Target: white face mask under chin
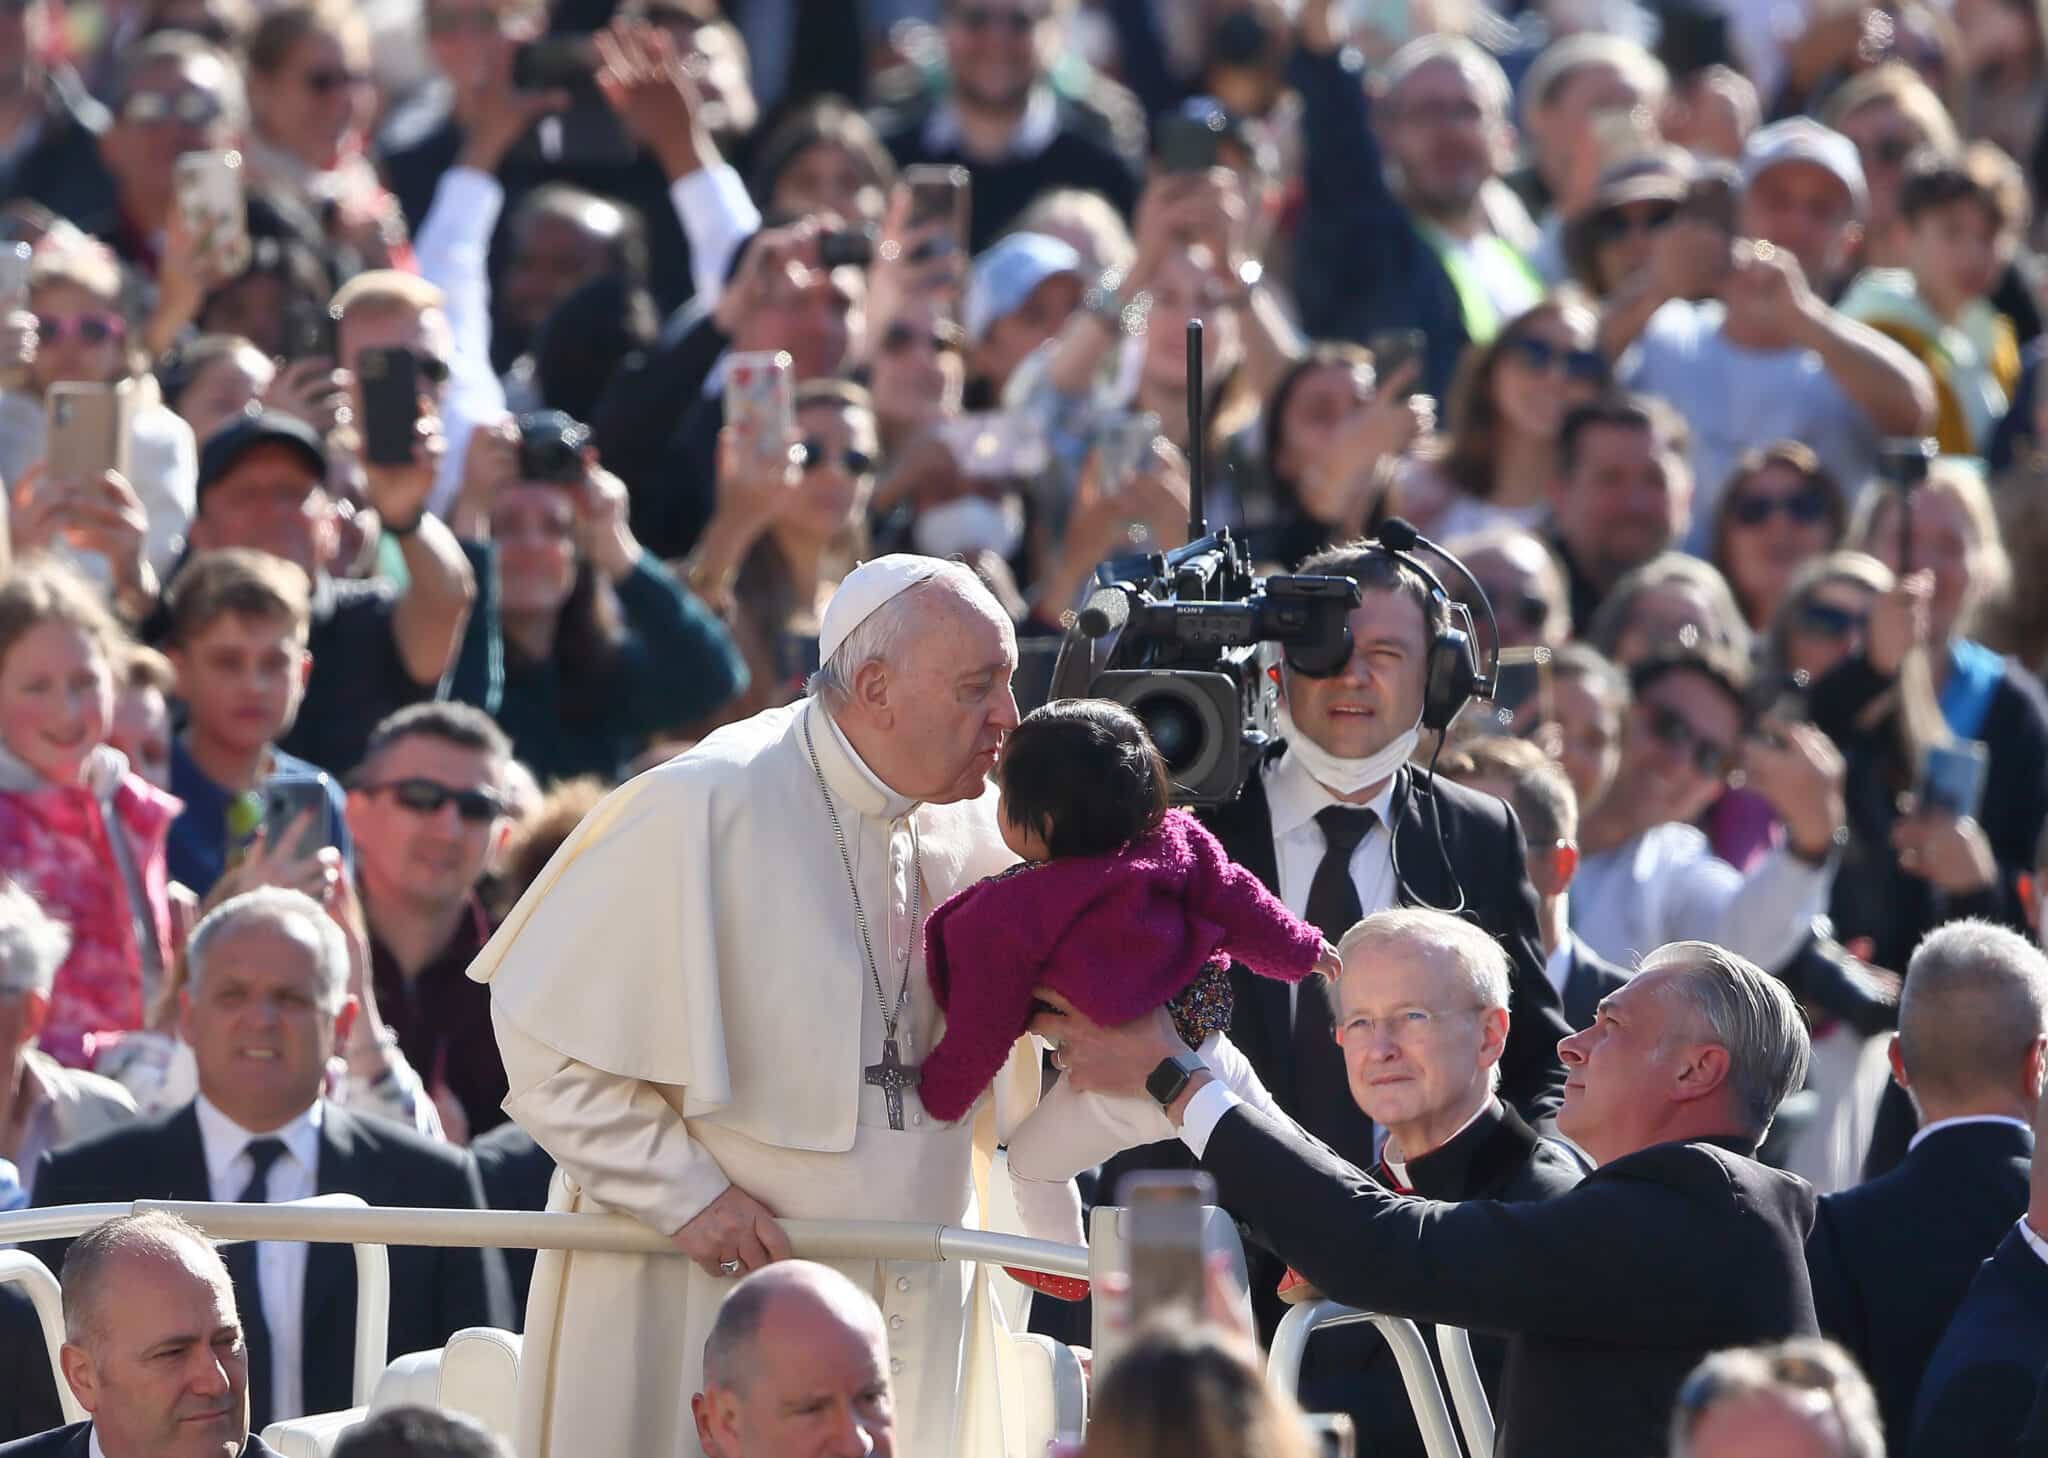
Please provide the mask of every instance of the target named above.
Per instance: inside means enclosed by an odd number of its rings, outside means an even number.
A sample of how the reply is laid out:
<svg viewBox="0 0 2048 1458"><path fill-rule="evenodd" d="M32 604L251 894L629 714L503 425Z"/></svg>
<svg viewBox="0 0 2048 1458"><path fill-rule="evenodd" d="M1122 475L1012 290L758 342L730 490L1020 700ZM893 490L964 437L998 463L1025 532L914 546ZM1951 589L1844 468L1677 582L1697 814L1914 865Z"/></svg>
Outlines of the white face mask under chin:
<svg viewBox="0 0 2048 1458"><path fill-rule="evenodd" d="M1288 746L1288 752L1298 758L1316 781L1337 794L1355 794L1389 779L1412 755L1419 740L1420 720L1373 755L1362 758L1344 758L1331 753L1299 730L1284 702L1277 705L1277 725Z"/></svg>

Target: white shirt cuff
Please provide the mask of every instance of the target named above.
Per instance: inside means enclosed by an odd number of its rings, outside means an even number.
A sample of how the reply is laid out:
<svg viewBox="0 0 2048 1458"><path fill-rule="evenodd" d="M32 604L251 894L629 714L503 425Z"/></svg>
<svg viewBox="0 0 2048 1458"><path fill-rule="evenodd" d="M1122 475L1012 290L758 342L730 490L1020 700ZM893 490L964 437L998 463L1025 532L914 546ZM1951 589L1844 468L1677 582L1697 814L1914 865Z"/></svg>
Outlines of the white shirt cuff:
<svg viewBox="0 0 2048 1458"><path fill-rule="evenodd" d="M1181 1140L1198 1159L1204 1156L1207 1144L1220 1120L1232 1109L1244 1101L1219 1078L1215 1078L1192 1095L1185 1109L1180 1134Z"/></svg>
<svg viewBox="0 0 2048 1458"><path fill-rule="evenodd" d="M694 289L707 308L716 303L737 245L759 229L763 220L736 169L726 162L689 173L671 183L670 198L689 244Z"/></svg>

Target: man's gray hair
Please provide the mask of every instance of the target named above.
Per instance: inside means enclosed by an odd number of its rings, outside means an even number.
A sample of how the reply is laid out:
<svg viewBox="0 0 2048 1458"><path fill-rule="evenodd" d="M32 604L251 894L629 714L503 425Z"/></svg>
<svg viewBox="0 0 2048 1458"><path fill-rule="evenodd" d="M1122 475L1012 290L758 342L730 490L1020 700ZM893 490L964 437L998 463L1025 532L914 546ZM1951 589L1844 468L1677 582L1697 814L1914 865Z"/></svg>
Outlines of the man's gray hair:
<svg viewBox="0 0 2048 1458"><path fill-rule="evenodd" d="M1838 1458L1885 1458L1886 1446L1875 1394L1851 1357L1832 1341L1799 1336L1776 1344L1720 1351L1704 1357L1682 1384L1673 1413L1668 1450L1672 1458L1692 1458L1692 1437L1699 1422L1717 1403L1770 1393L1803 1410L1823 1409L1833 1418Z"/></svg>
<svg viewBox="0 0 2048 1458"><path fill-rule="evenodd" d="M1447 63L1459 69L1478 92L1482 106L1496 119L1509 119L1513 90L1498 60L1489 51L1464 36L1438 33L1415 38L1398 49L1380 71L1376 92L1380 97L1392 97L1412 75L1429 65Z"/></svg>
<svg viewBox="0 0 2048 1458"><path fill-rule="evenodd" d="M903 644L913 633L923 610L929 608L932 594L950 592L965 601L982 606L995 617L1004 616L999 605L973 570L962 562L945 561L927 577L883 603L848 633L828 660L811 677L806 691L832 705L850 702L857 671L873 661L900 667Z"/></svg>
<svg viewBox="0 0 2048 1458"><path fill-rule="evenodd" d="M1956 1100L2014 1085L2029 1051L2048 1028L2048 955L2014 931L1982 920L1968 918L1943 925L1922 940L1909 961L1899 1009L1900 1054L1915 1091L1940 1100Z"/></svg>
<svg viewBox="0 0 2048 1458"><path fill-rule="evenodd" d="M196 1267L207 1278L232 1291L232 1280L217 1250L202 1231L178 1215L154 1211L118 1217L92 1229L71 1244L62 1263L61 1282L66 1341L91 1348L102 1327L102 1290L111 1264L123 1257L137 1254Z"/></svg>
<svg viewBox="0 0 2048 1458"><path fill-rule="evenodd" d="M868 1328L882 1345L887 1343L881 1313L872 1296L836 1269L806 1260L785 1260L758 1269L734 1285L720 1305L704 1346L702 1367L704 1388L744 1391L752 1375L774 1360L774 1354L756 1353L756 1343L769 1305L779 1297L798 1296L816 1301L851 1326Z"/></svg>
<svg viewBox="0 0 2048 1458"><path fill-rule="evenodd" d="M73 939L69 927L49 915L33 895L18 882L0 882L0 995L31 993L48 998L58 969L69 954Z"/></svg>
<svg viewBox="0 0 2048 1458"><path fill-rule="evenodd" d="M1667 969L1687 974L1670 982L1670 996L1684 1000L1729 1056L1729 1082L1753 1136L1761 1141L1784 1099L1804 1085L1810 1056L1810 1037L1804 1013L1785 985L1747 960L1710 942L1682 941L1661 946L1644 959L1638 974Z"/></svg>
<svg viewBox="0 0 2048 1458"><path fill-rule="evenodd" d="M340 928L314 899L299 891L276 887L263 887L234 896L210 912L191 933L186 949L187 991L196 992L204 981L208 959L216 940L251 925L267 925L287 932L300 926L313 942L319 984L316 1001L323 1010L338 1012L346 1000L350 967L348 945Z"/></svg>
<svg viewBox="0 0 2048 1458"><path fill-rule="evenodd" d="M1654 111L1663 101L1669 89L1669 73L1663 63L1636 41L1606 32L1581 32L1556 41L1543 50L1529 68L1519 89L1525 120L1537 110L1553 104L1567 82L1581 70L1603 65L1617 71L1646 96L1646 104Z"/></svg>
<svg viewBox="0 0 2048 1458"><path fill-rule="evenodd" d="M1468 920L1434 908L1404 907L1379 911L1369 915L1345 932L1338 945L1339 954L1348 960L1352 951L1395 943L1421 947L1448 955L1467 977L1478 1007L1507 1010L1510 1003L1510 963L1506 952L1492 935Z"/></svg>

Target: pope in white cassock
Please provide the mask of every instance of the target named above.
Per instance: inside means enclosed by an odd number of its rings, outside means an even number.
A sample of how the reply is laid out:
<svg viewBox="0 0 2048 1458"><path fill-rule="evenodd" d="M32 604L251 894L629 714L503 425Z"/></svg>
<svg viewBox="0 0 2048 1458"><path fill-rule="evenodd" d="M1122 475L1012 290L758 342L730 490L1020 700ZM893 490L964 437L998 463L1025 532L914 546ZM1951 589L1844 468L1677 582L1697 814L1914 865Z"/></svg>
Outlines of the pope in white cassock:
<svg viewBox="0 0 2048 1458"><path fill-rule="evenodd" d="M978 1163L1036 1101L1039 1064L1026 1039L975 1114L951 1126L929 1117L896 1069L914 1067L941 1032L921 953L924 916L951 893L1014 862L999 833L989 771L1018 714L1009 684L1018 656L1009 619L966 567L900 554L862 565L837 590L822 621L820 686L813 697L730 726L606 797L556 855L469 971L493 987L493 1017L511 1088L504 1107L559 1163L551 1210L626 1212L671 1238L692 1260L543 1252L534 1276L526 1325L518 1451L525 1458L602 1454L690 1458L700 1452L690 1411L705 1336L732 1278L788 1251L775 1217L963 1222L973 1205ZM956 1264L849 1262L838 1267L875 1296L887 1319L899 1454L983 1458L1005 1451L986 1278Z"/></svg>

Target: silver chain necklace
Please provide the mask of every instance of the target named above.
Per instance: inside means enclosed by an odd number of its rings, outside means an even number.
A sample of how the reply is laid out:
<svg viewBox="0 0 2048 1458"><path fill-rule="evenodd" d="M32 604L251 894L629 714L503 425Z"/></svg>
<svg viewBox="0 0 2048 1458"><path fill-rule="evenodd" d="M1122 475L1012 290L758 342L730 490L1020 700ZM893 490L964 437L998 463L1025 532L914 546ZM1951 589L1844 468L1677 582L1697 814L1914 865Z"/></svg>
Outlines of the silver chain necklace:
<svg viewBox="0 0 2048 1458"><path fill-rule="evenodd" d="M844 831L814 748L808 716L802 726L807 754L830 819L849 885L868 970L885 1027L881 1062L864 1067L864 1082L884 1091L891 1130L904 1130L902 1093L919 1082L919 1070L902 1062L896 1032L906 1002L922 891L921 859L918 832L913 818L909 824L912 846L912 883L908 934L901 978L892 1010L884 990Z"/></svg>

